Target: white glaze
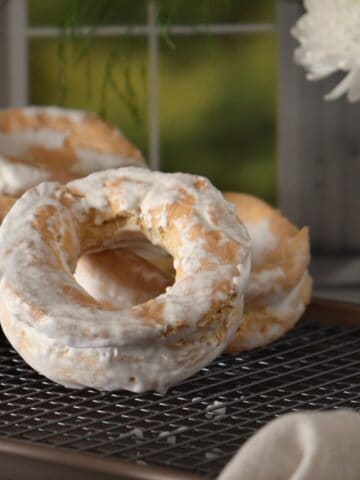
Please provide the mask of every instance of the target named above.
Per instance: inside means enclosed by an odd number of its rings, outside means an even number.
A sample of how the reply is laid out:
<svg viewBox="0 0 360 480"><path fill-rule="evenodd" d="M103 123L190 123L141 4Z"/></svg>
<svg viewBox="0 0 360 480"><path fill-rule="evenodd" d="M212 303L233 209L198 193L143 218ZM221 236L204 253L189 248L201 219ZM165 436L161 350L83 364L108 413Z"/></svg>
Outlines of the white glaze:
<svg viewBox="0 0 360 480"><path fill-rule="evenodd" d="M268 305L268 311L272 314L279 318L287 318L294 315L297 319L302 314L305 308L303 301L299 301L300 294L303 288L305 283L308 279L309 275L307 271L306 271L296 286L290 291L288 295L279 302L272 304Z"/></svg>
<svg viewBox="0 0 360 480"><path fill-rule="evenodd" d="M250 279L246 287L246 296L249 298L262 298L264 304L267 304L269 300L269 296L276 301L288 293L282 289L279 281L285 277L285 274L283 270L279 265L271 269L251 272Z"/></svg>
<svg viewBox="0 0 360 480"><path fill-rule="evenodd" d="M251 249L253 262L252 260L253 266L261 265L266 254L268 252L276 248L278 243L278 239L276 235L272 232L271 227L270 221L268 218L264 218L264 219L257 223L251 222L246 222L246 227L250 236L252 240L252 245Z"/></svg>
<svg viewBox="0 0 360 480"><path fill-rule="evenodd" d="M65 109L60 107L54 106L30 106L25 108L24 110L27 116L35 116L39 114L45 114L51 117L56 118L63 117L65 113L73 122L77 123L81 123L88 114L84 111L72 109Z"/></svg>
<svg viewBox="0 0 360 480"><path fill-rule="evenodd" d="M304 295L304 289L308 289L309 274L306 270L302 277L295 287L282 298L278 301L268 305L263 309L262 316L261 327L260 329L256 321L252 321L246 320L247 316L245 312L245 325L247 329L246 334L242 337L241 342L237 342L237 348L240 350L247 350L263 346L279 338L296 324L304 312L306 307L307 295ZM249 314L251 317L251 310Z"/></svg>
<svg viewBox="0 0 360 480"><path fill-rule="evenodd" d="M82 149L78 148L76 152L78 159L75 169L78 174L84 176L99 170L99 166L101 165L101 170L111 169L116 168L122 166L130 166L139 163L132 158L127 156L113 155L102 153L87 149Z"/></svg>
<svg viewBox="0 0 360 480"><path fill-rule="evenodd" d="M0 193L6 195L13 195L28 189L48 179L48 172L44 169L40 169L34 166L21 163L17 163L16 165L0 154Z"/></svg>
<svg viewBox="0 0 360 480"><path fill-rule="evenodd" d="M67 137L66 133L57 131L48 128L44 128L40 130L25 130L20 132L6 133L0 132L0 150L1 154L16 157L22 155L31 147L37 145L50 149L55 150L62 148Z"/></svg>

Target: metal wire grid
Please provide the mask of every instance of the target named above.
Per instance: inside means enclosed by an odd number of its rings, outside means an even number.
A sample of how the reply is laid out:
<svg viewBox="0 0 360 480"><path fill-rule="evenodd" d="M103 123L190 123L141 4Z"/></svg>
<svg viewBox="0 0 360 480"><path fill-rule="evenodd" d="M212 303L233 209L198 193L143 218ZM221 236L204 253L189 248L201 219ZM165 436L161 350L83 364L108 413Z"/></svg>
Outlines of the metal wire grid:
<svg viewBox="0 0 360 480"><path fill-rule="evenodd" d="M43 378L31 370L3 340L0 349L0 435L56 447L60 446L80 451L93 452L103 456L117 456L134 462L163 465L204 474L210 478L216 475L244 441L263 425L279 414L304 409L322 409L343 407L360 408L360 330L337 326L325 328L313 323L302 325L273 345L244 354L222 357L193 377L163 395L155 393L135 394L125 392L105 393L92 390L67 390Z"/></svg>

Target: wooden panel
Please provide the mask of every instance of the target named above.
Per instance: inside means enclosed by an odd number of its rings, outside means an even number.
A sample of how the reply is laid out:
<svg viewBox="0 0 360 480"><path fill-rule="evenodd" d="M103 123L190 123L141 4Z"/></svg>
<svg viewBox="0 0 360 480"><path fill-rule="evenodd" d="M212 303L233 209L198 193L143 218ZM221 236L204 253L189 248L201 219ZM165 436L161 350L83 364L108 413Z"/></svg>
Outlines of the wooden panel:
<svg viewBox="0 0 360 480"><path fill-rule="evenodd" d="M319 254L313 257L310 270L315 280L314 290L314 294L319 297L360 303L360 255L321 255Z"/></svg>
<svg viewBox="0 0 360 480"><path fill-rule="evenodd" d="M7 105L8 91L8 85L9 85L6 68L6 60L5 53L7 46L6 34L7 32L7 27L6 23L7 19L7 11L9 0L1 0L0 5L0 73L0 107L6 105Z"/></svg>
<svg viewBox="0 0 360 480"><path fill-rule="evenodd" d="M293 51L297 44L288 32L302 12L301 6L292 2L279 1L278 13L280 57L279 68L279 152L278 179L280 208L297 224L310 226L313 249L324 251L360 251L360 223L357 219L360 206L360 197L358 183L360 171L360 136L357 128L360 123L360 104L350 104L344 98L331 102L324 101L323 97L339 80L339 76L319 82L310 82L305 79L304 70L293 63Z"/></svg>
<svg viewBox="0 0 360 480"><path fill-rule="evenodd" d="M144 466L123 461L116 458L104 458L99 455L75 452L69 450L41 445L23 441L0 437L1 480L37 480L41 479L62 480L66 479L89 480L205 480L203 476L156 466Z"/></svg>
<svg viewBox="0 0 360 480"><path fill-rule="evenodd" d="M360 326L360 305L349 302L344 302L318 298L314 297L307 309L303 318L313 320L327 324L332 323L337 323L345 325L357 327Z"/></svg>
<svg viewBox="0 0 360 480"><path fill-rule="evenodd" d="M0 3L0 101L0 107L15 106L21 106L27 103L28 82L27 71L27 46L26 31L27 25L26 4L26 0L2 0Z"/></svg>

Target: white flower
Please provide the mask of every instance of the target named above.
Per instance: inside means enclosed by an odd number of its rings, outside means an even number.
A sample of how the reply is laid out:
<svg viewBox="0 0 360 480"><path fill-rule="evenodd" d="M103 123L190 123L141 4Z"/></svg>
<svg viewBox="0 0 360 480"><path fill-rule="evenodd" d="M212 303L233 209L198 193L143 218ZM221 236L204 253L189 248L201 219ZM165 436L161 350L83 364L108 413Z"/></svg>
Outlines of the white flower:
<svg viewBox="0 0 360 480"><path fill-rule="evenodd" d="M307 69L307 80L319 80L339 70L347 73L343 79L324 99L331 100L335 99L347 92L348 99L352 102L360 100L360 0L303 0L307 12L301 17L291 31L292 35L300 42L300 46L295 50L294 61Z"/></svg>

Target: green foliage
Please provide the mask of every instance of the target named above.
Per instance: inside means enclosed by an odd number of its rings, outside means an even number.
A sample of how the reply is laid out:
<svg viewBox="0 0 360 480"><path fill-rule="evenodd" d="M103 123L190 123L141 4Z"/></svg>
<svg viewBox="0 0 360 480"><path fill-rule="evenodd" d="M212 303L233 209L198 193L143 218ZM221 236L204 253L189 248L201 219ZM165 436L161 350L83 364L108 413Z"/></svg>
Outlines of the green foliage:
<svg viewBox="0 0 360 480"><path fill-rule="evenodd" d="M190 39L178 39L176 56L165 50L162 57L161 73L162 83L161 121L162 129L162 167L168 171L183 170L207 176L221 189L232 190L240 190L259 195L275 203L275 179L276 175L275 154L276 124L276 42L273 34L263 34L237 38L226 37L213 40L212 63L203 55L207 48L207 40L198 41L195 47Z"/></svg>
<svg viewBox="0 0 360 480"><path fill-rule="evenodd" d="M60 81L60 93L59 104L64 105L67 99L69 84L67 76L69 56L73 56L73 63L85 66L84 75L88 99L92 100L93 86L90 50L96 37L96 30L110 18L115 5L112 0L89 0L85 3L80 0L67 0L61 24L61 33L58 44L58 51L60 71L59 75ZM118 101L122 102L137 121L141 121L140 109L132 82L131 61L131 51L127 52L126 58L120 58L120 50L119 45L115 45L109 51L104 65L100 101L97 112L106 119L107 113L108 93L112 92ZM124 90L120 87L113 73L115 65L119 64L123 65L124 85ZM84 35L77 35L79 29L85 26L89 27Z"/></svg>

